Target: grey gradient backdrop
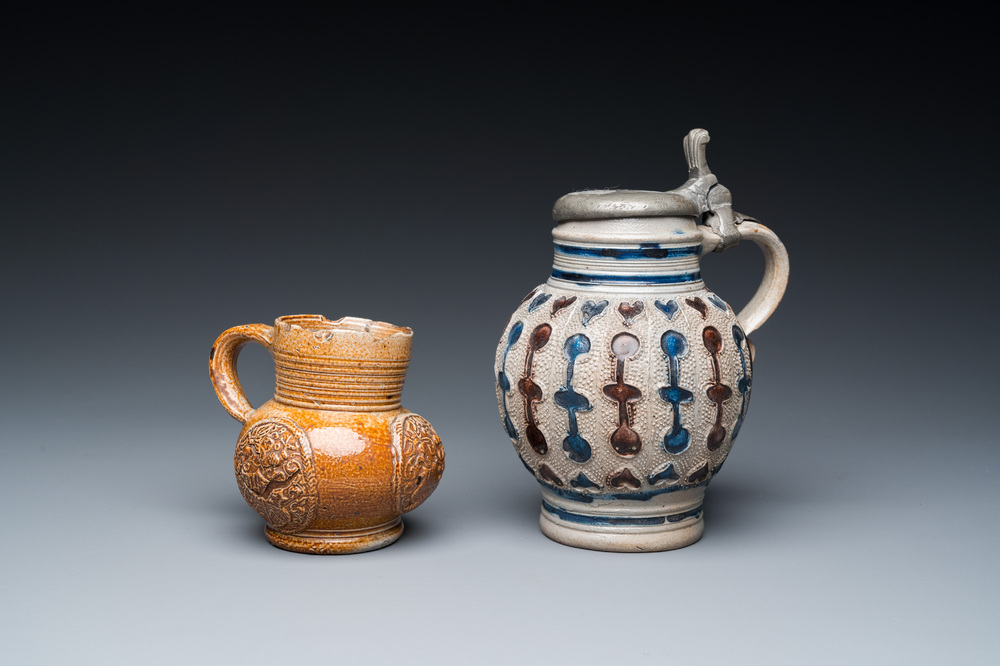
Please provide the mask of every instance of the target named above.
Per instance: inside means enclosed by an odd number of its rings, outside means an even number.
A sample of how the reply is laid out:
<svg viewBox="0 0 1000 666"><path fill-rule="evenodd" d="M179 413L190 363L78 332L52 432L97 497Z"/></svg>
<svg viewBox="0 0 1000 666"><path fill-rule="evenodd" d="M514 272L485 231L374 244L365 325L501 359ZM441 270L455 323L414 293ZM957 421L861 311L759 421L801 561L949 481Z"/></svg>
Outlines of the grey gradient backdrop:
<svg viewBox="0 0 1000 666"><path fill-rule="evenodd" d="M5 21L0 170L0 373L0 649L4 663L249 663L310 657L331 663L998 663L1000 607L996 410L996 267L997 107L989 91L997 57L971 18L912 14L881 20L815 14L797 24L758 13L581 13L552 20L529 13L465 13L442 9L329 14L77 13L51 8ZM693 126L710 130L709 163L734 194L737 209L775 228L791 252L791 283L783 305L754 337L758 352L752 409L726 469L709 487L703 541L682 551L631 556L577 550L549 542L537 528L538 492L503 433L495 404L491 358L508 315L550 267L550 206L560 194L587 187L672 188L686 177L680 138ZM293 313L363 316L413 326L416 343L403 404L432 421L447 446L447 470L432 499L405 518L407 532L390 549L327 559L283 552L265 543L262 520L243 503L232 477L231 456L239 428L217 402L207 376L207 350L225 328ZM762 270L757 249L750 244L704 260L706 281L736 307L749 300ZM248 347L238 367L252 402L267 400L274 374L264 349Z"/></svg>

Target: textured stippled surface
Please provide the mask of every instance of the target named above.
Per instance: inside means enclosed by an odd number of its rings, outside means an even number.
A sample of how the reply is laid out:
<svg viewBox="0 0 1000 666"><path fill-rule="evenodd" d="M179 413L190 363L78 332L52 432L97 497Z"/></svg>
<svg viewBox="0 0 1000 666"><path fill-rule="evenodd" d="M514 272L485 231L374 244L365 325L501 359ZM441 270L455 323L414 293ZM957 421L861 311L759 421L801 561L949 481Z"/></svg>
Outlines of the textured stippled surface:
<svg viewBox="0 0 1000 666"><path fill-rule="evenodd" d="M690 482L689 477L705 465L712 471L723 463L733 444L732 432L743 408L736 385L752 376L748 363L741 363L741 354L747 355L745 343L741 346L731 332L740 325L729 307L705 287L667 300L681 303L672 318L654 305L659 298L613 299L600 317L587 317L588 307L596 299L543 284L537 292L559 299L577 298L573 303L553 313L548 307L531 310L531 300L517 308L504 332L496 356L496 369L512 379L524 379L527 356L533 354L529 378L537 386L540 399L532 403L538 425L548 445L543 455L533 448L525 432L533 419L513 389L504 396L498 386L501 419L508 415L519 435L513 441L522 460L534 471L545 462L565 487L582 472L597 486L579 488L580 492L598 494L612 487L612 476L628 468L639 481L638 491L673 485L695 485L707 479ZM605 387L616 384L616 358L611 344L619 333L634 335L639 349L624 362L624 382L639 389L640 394L625 406L630 426L639 436L635 454L622 455L611 442L620 425L619 404L605 393ZM669 358L660 341L669 330L685 337L688 349L678 361L678 385L692 393L693 399L679 404L680 424L689 431L690 442L683 452L668 453L663 442L673 428L674 409L659 393L670 387ZM569 362L565 343L576 335L589 339L589 352L574 355L571 387L591 408L574 411L578 430L592 452L588 460L574 461L564 441L569 437L569 414L552 396L565 387ZM716 405L708 399L708 391L715 383L712 355L703 342L703 332L712 327L723 334L718 358L722 385L732 387L733 395L721 401L721 424L726 433L719 446L710 451L707 438L716 420ZM544 324L553 330L546 345L532 352L527 332L508 347L511 330L518 325L531 332ZM680 478L648 481L655 470L672 463ZM626 318L619 313L622 304L637 310L635 302L643 305L639 314ZM721 304L698 308L686 302L707 303L710 296Z"/></svg>

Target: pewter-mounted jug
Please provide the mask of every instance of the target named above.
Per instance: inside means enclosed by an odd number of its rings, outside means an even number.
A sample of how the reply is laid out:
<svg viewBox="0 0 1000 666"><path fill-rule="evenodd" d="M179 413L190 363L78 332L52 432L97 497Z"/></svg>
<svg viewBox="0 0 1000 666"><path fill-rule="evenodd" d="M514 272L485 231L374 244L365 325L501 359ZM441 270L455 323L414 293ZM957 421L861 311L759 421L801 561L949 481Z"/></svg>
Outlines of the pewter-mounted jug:
<svg viewBox="0 0 1000 666"><path fill-rule="evenodd" d="M554 258L551 276L524 299L505 328L495 356L496 389L503 427L525 466L534 474L542 489L541 529L551 539L575 547L624 552L666 550L691 545L702 536L704 525L702 504L707 485L721 467L742 429L749 405L753 374L753 349L748 336L773 314L786 288L789 255L772 230L733 210L731 194L709 169L706 158L707 131L696 128L683 140L690 176L682 186L671 191L595 190L570 193L554 204ZM700 264L703 255L733 248L743 239L760 246L765 258L764 278L750 302L738 314L703 281Z"/></svg>

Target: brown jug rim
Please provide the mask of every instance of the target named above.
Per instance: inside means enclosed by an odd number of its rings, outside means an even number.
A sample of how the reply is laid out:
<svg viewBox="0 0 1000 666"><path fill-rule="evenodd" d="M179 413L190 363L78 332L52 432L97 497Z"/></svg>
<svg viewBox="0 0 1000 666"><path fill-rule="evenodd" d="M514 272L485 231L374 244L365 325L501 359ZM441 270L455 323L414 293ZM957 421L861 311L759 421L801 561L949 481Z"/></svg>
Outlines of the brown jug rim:
<svg viewBox="0 0 1000 666"><path fill-rule="evenodd" d="M350 316L345 316L335 320L331 320L320 314L297 314L278 317L275 321L275 327L287 331L297 328L307 331L314 332L331 331L335 333L345 332L366 333L377 340L382 340L393 336L412 337L414 331L409 327L396 325L386 322Z"/></svg>

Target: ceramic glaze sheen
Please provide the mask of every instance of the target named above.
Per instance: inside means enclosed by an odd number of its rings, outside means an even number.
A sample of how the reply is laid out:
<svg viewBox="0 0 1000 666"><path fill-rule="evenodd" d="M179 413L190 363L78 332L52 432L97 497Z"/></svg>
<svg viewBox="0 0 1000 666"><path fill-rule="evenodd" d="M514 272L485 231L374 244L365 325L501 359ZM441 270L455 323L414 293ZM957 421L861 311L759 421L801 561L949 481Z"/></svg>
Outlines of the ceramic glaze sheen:
<svg viewBox="0 0 1000 666"><path fill-rule="evenodd" d="M234 461L237 482L244 499L267 521L266 536L271 543L283 549L307 553L332 554L362 552L392 544L403 532L402 514L421 504L435 488L444 470L444 453L440 439L426 420L401 407L400 398L411 352L412 329L348 316L333 322L320 315L295 315L278 318L273 325L255 324L230 328L217 339L210 356L210 375L218 397L229 413L244 424L237 444ZM270 350L275 362L276 385L274 398L255 410L246 399L235 371L239 349L252 340Z"/></svg>
<svg viewBox="0 0 1000 666"><path fill-rule="evenodd" d="M510 319L498 346L495 363L497 393L502 423L523 462L542 486L541 529L551 539L573 546L610 551L658 551L686 546L700 539L704 527L702 505L707 484L720 469L741 430L748 410L753 376L752 347L747 336L772 314L787 285L788 259L783 245L767 227L732 211L729 193L712 175L704 159L708 133L694 129L684 141L691 177L680 189L668 192L590 191L566 195L555 205L554 256L552 276L528 295ZM702 280L700 261L703 254L735 245L747 238L765 250L765 278L750 304L738 314Z"/></svg>

